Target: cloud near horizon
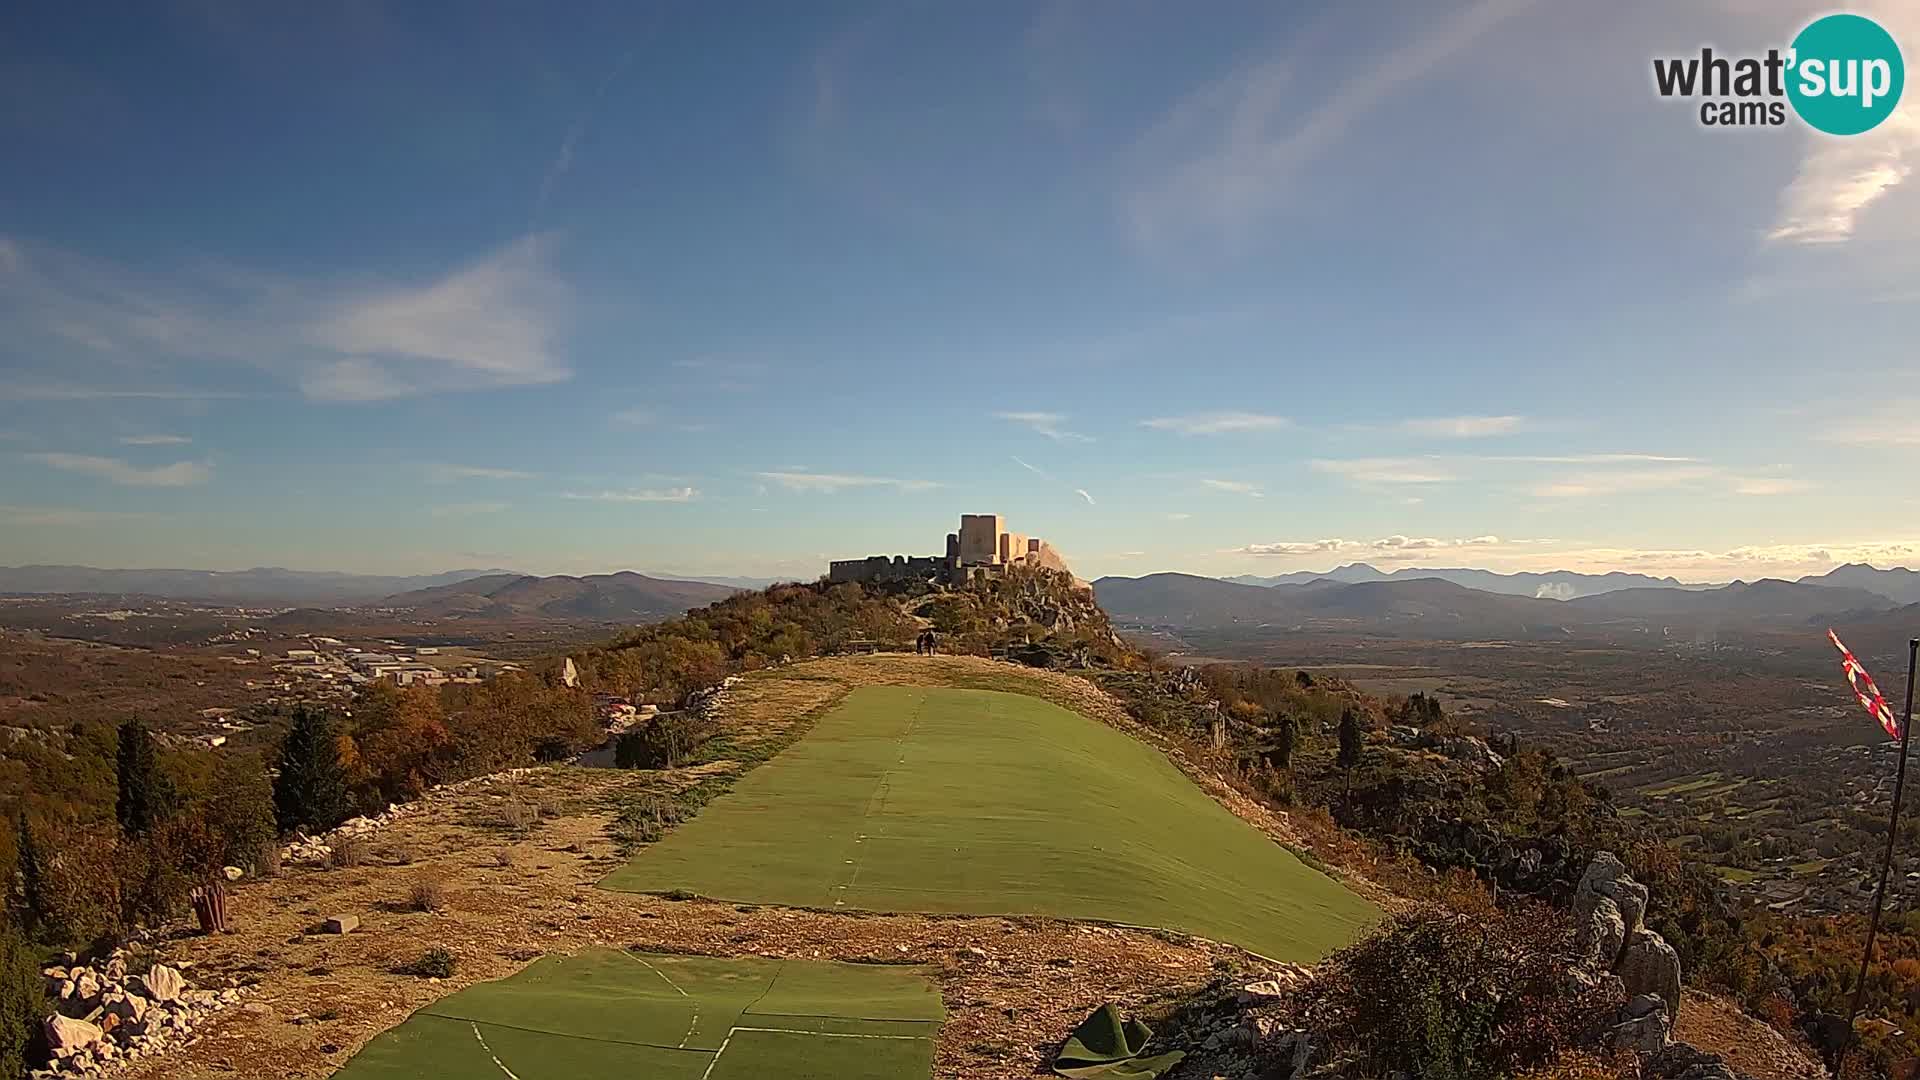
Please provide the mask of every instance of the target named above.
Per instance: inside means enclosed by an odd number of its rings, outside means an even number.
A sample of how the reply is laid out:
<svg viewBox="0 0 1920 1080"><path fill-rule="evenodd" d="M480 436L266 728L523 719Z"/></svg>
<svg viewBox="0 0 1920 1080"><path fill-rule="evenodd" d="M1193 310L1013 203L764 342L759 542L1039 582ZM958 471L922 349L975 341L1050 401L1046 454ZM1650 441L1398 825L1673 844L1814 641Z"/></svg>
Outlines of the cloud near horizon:
<svg viewBox="0 0 1920 1080"><path fill-rule="evenodd" d="M1241 494L1256 498L1264 498L1264 493L1254 484L1249 482L1219 479L1205 478L1200 481L1203 487L1217 491L1235 494Z"/></svg>
<svg viewBox="0 0 1920 1080"><path fill-rule="evenodd" d="M1395 534L1369 541L1335 538L1307 541L1286 541L1251 544L1228 550L1226 554L1293 557L1328 554L1389 560L1418 559L1442 552L1479 551L1496 548L1556 543L1550 540L1503 539L1497 536L1486 535L1462 539L1446 539Z"/></svg>
<svg viewBox="0 0 1920 1080"><path fill-rule="evenodd" d="M764 471L753 474L758 478L786 489L790 492L832 494L851 489L889 487L912 492L931 490L939 486L935 481L911 480L859 475L785 471Z"/></svg>
<svg viewBox="0 0 1920 1080"><path fill-rule="evenodd" d="M683 503L697 500L701 493L695 488L688 486L663 489L604 490L596 492L565 492L562 497L569 500L617 503Z"/></svg>
<svg viewBox="0 0 1920 1080"><path fill-rule="evenodd" d="M180 462L163 466L141 467L116 459L98 456L67 453L45 452L24 455L30 460L58 470L96 477L121 486L148 487L185 487L205 484L212 474L212 466L198 462Z"/></svg>
<svg viewBox="0 0 1920 1080"><path fill-rule="evenodd" d="M433 483L448 483L466 480L488 480L503 481L536 479L536 473L516 469L440 463L423 466L427 477Z"/></svg>
<svg viewBox="0 0 1920 1080"><path fill-rule="evenodd" d="M1153 418L1141 422L1144 427L1187 435L1211 435L1290 428L1292 422L1285 417L1247 412L1222 411Z"/></svg>
<svg viewBox="0 0 1920 1080"><path fill-rule="evenodd" d="M1512 415L1495 416L1459 416L1409 419L1401 423L1400 430L1410 434L1455 439L1482 438L1510 434L1523 430L1526 422L1523 417Z"/></svg>

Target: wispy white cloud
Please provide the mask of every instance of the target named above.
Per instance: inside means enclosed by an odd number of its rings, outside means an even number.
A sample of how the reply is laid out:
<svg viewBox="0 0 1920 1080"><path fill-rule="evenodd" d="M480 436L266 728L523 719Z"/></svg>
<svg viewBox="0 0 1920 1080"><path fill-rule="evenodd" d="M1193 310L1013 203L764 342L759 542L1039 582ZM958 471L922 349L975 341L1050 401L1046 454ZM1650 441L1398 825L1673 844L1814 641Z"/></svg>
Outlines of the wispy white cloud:
<svg viewBox="0 0 1920 1080"><path fill-rule="evenodd" d="M409 281L353 282L293 280L255 271L197 265L160 271L137 271L60 251L9 242L10 256L0 268L0 315L9 319L20 347L61 357L64 371L92 358L105 378L121 379L130 357L146 367L203 368L210 363L265 370L319 401L368 402L410 395L553 383L572 375L559 344L569 292L548 264L549 239L532 235L442 274ZM131 388L50 381L42 376L0 385L0 396L38 400L79 400L117 397L190 400L243 396L230 389Z"/></svg>
<svg viewBox="0 0 1920 1080"><path fill-rule="evenodd" d="M542 384L565 380L572 372L557 348L559 310L565 306L566 290L546 266L544 238L528 237L442 278L421 285L379 288L340 300L309 323L306 333L313 343L365 363L383 365L389 377L418 391Z"/></svg>
<svg viewBox="0 0 1920 1080"><path fill-rule="evenodd" d="M1089 505L1097 505L1094 497L1084 489L1077 488L1073 491Z"/></svg>
<svg viewBox="0 0 1920 1080"><path fill-rule="evenodd" d="M436 505L429 508L430 515L436 518L454 518L484 515L504 512L511 508L508 503L501 502L466 502Z"/></svg>
<svg viewBox="0 0 1920 1080"><path fill-rule="evenodd" d="M1462 416L1408 419L1399 425L1402 431L1415 435L1445 438L1479 438L1511 434L1523 429L1525 422L1523 417L1512 415L1468 415Z"/></svg>
<svg viewBox="0 0 1920 1080"><path fill-rule="evenodd" d="M1452 539L1396 534L1371 540L1354 540L1339 538L1299 541L1283 541L1250 544L1229 550L1228 554L1261 556L1300 557L1315 555L1333 555L1352 558L1364 557L1381 561L1419 560L1443 554L1468 554L1483 553L1491 549L1533 546L1555 543L1550 540L1504 539L1494 534Z"/></svg>
<svg viewBox="0 0 1920 1080"><path fill-rule="evenodd" d="M586 107L568 128L554 157L542 177L531 215L531 220L536 226L559 182L572 168L577 147L587 130L594 114L612 84L632 62L635 54L631 49L620 56L599 82L595 93Z"/></svg>
<svg viewBox="0 0 1920 1080"><path fill-rule="evenodd" d="M1185 512L1171 512L1164 515L1166 520L1178 522L1191 519L1193 514Z"/></svg>
<svg viewBox="0 0 1920 1080"><path fill-rule="evenodd" d="M299 377L299 387L306 397L315 401L341 403L367 403L407 397L416 394L416 387L402 379L381 363L366 357L349 357L342 360L323 362L304 371Z"/></svg>
<svg viewBox="0 0 1920 1080"><path fill-rule="evenodd" d="M1359 459L1313 459L1309 465L1313 471L1338 476L1352 483L1367 485L1426 485L1452 482L1458 477L1432 459L1424 458L1363 458Z"/></svg>
<svg viewBox="0 0 1920 1080"><path fill-rule="evenodd" d="M653 409L645 407L632 407L615 412L612 418L615 423L626 426L641 427L650 426L657 421L658 415Z"/></svg>
<svg viewBox="0 0 1920 1080"><path fill-rule="evenodd" d="M1699 460L1695 457L1644 453L1588 453L1561 455L1486 455L1468 456L1456 459L1471 461L1550 464L1588 464L1597 465L1675 463L1691 463Z"/></svg>
<svg viewBox="0 0 1920 1080"><path fill-rule="evenodd" d="M44 452L25 455L30 460L54 469L96 477L123 486L150 487L186 487L204 484L212 475L211 466L197 462L180 462L164 466L142 467L112 458L68 453Z"/></svg>
<svg viewBox="0 0 1920 1080"><path fill-rule="evenodd" d="M1807 245L1843 244L1855 238L1866 215L1911 178L1916 164L1920 164L1920 111L1903 104L1871 132L1849 137L1832 137L1808 129L1802 136L1804 149L1796 176L1782 194L1778 214L1766 238L1774 244ZM1898 41L1911 41L1920 36L1920 12L1907 0L1861 0L1853 9L1880 22Z"/></svg>
<svg viewBox="0 0 1920 1080"><path fill-rule="evenodd" d="M242 392L167 388L139 389L98 387L55 382L25 381L21 382L0 382L0 400L23 401L154 400L179 401L199 401L246 398L254 395Z"/></svg>
<svg viewBox="0 0 1920 1080"><path fill-rule="evenodd" d="M858 475L785 471L767 471L754 474L759 478L793 492L831 494L851 489L889 487L904 491L925 491L939 486L936 482Z"/></svg>
<svg viewBox="0 0 1920 1080"><path fill-rule="evenodd" d="M1505 20L1529 7L1528 0L1480 0L1446 15L1422 35L1350 68L1352 75L1333 84L1331 93L1314 101L1316 85L1296 77L1296 56L1273 53L1177 103L1134 149L1147 175L1123 198L1123 210L1136 240L1149 247L1181 246L1195 233L1217 241L1235 240L1254 231L1298 194L1296 174L1334 147L1369 115L1404 89L1463 52Z"/></svg>
<svg viewBox="0 0 1920 1080"><path fill-rule="evenodd" d="M594 492L563 492L563 499L621 503L683 503L698 500L700 492L691 486L662 489L605 490Z"/></svg>
<svg viewBox="0 0 1920 1080"><path fill-rule="evenodd" d="M431 463L422 467L429 480L436 483L449 483L468 480L512 481L533 479L537 477L536 473L519 469L440 463Z"/></svg>
<svg viewBox="0 0 1920 1080"><path fill-rule="evenodd" d="M1815 436L1819 441L1843 445L1870 447L1920 446L1920 399L1899 398L1882 401L1878 406L1861 411L1857 410Z"/></svg>
<svg viewBox="0 0 1920 1080"><path fill-rule="evenodd" d="M0 523L23 527L89 527L113 522L133 520L151 516L136 512L90 510L73 508L19 505L0 505Z"/></svg>
<svg viewBox="0 0 1920 1080"><path fill-rule="evenodd" d="M1203 478L1200 482L1202 486L1212 490L1235 494L1240 494L1257 498L1264 497L1264 493L1254 484L1249 482L1208 478Z"/></svg>
<svg viewBox="0 0 1920 1080"><path fill-rule="evenodd" d="M1667 466L1580 472L1534 486L1530 492L1537 496L1552 498L1577 498L1660 491L1692 487L1720 475L1720 471L1711 466Z"/></svg>
<svg viewBox="0 0 1920 1080"><path fill-rule="evenodd" d="M1680 490L1718 491L1743 496L1774 496L1798 493L1811 488L1806 482L1792 477L1771 474L1751 475L1708 464L1653 464L1630 467L1581 471L1549 480L1530 488L1532 495L1548 498L1583 498Z"/></svg>
<svg viewBox="0 0 1920 1080"><path fill-rule="evenodd" d="M190 444L192 440L185 436L162 434L125 436L118 440L121 444L131 446L169 446Z"/></svg>
<svg viewBox="0 0 1920 1080"><path fill-rule="evenodd" d="M1039 434L1056 441L1084 442L1092 441L1089 436L1066 430L1062 427L1068 418L1064 414L1041 411L1003 411L992 414L998 419L1023 425Z"/></svg>
<svg viewBox="0 0 1920 1080"><path fill-rule="evenodd" d="M1741 546L1723 549L1599 547L1552 539L1514 539L1485 536L1454 540L1415 536L1393 536L1372 540L1325 539L1251 544L1223 553L1257 558L1263 564L1314 570L1339 562L1361 560L1383 565L1439 567L1466 564L1502 572L1567 570L1588 573L1620 571L1675 577L1686 582L1723 582L1738 578L1751 581L1763 577L1793 578L1823 573L1842 563L1864 563L1881 567L1920 565L1920 539L1854 539L1830 542Z"/></svg>
<svg viewBox="0 0 1920 1080"><path fill-rule="evenodd" d="M1187 435L1211 435L1280 429L1290 427L1291 421L1284 417L1250 412L1220 411L1152 418L1142 421L1144 427Z"/></svg>
<svg viewBox="0 0 1920 1080"><path fill-rule="evenodd" d="M1810 489L1811 485L1805 481L1784 477L1734 477L1733 490L1735 494L1751 496L1772 496L1799 493Z"/></svg>

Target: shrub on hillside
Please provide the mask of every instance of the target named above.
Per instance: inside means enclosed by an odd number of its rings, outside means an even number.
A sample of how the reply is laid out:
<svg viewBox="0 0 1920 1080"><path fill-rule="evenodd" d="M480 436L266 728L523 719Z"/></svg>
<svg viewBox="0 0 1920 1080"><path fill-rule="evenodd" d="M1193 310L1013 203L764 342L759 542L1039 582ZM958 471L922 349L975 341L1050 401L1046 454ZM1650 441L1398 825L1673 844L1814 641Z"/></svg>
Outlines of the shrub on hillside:
<svg viewBox="0 0 1920 1080"><path fill-rule="evenodd" d="M0 929L0 1076L25 1076L31 1063L29 1055L42 1017L48 1010L39 960L26 938L13 926Z"/></svg>
<svg viewBox="0 0 1920 1080"><path fill-rule="evenodd" d="M117 865L118 829L116 825L71 825L36 823L22 827L26 842L21 863L23 920L38 940L57 945L84 943L118 933L122 924L119 869Z"/></svg>
<svg viewBox="0 0 1920 1080"><path fill-rule="evenodd" d="M421 978L445 979L453 977L458 963L451 952L443 947L436 946L428 949L417 958L399 969L399 973L412 975Z"/></svg>
<svg viewBox="0 0 1920 1080"><path fill-rule="evenodd" d="M408 904L410 909L417 912L428 913L439 911L446 905L446 884L440 877L430 874L422 874L415 878L409 887Z"/></svg>
<svg viewBox="0 0 1920 1080"><path fill-rule="evenodd" d="M259 760L249 755L229 754L222 757L213 777L204 808L205 821L220 842L219 866L235 865L257 876L271 876L277 870L279 848L272 783Z"/></svg>
<svg viewBox="0 0 1920 1080"><path fill-rule="evenodd" d="M622 734L615 744L616 765L621 768L659 769L676 767L684 763L688 756L718 733L718 724L693 712L657 715L643 726Z"/></svg>
<svg viewBox="0 0 1920 1080"><path fill-rule="evenodd" d="M365 862L368 855L368 846L365 841L356 837L345 836L337 838L331 845L328 857L328 866L333 869L342 869L358 867Z"/></svg>
<svg viewBox="0 0 1920 1080"><path fill-rule="evenodd" d="M1490 1080L1548 1064L1561 1052L1586 1043L1619 1002L1608 999L1603 990L1578 991L1566 979L1573 931L1555 912L1533 908L1466 915L1435 908L1394 921L1375 934L1338 954L1310 993L1308 1013L1315 1028L1325 1033L1335 1054L1351 1053L1376 1073L1402 1072L1432 1080Z"/></svg>

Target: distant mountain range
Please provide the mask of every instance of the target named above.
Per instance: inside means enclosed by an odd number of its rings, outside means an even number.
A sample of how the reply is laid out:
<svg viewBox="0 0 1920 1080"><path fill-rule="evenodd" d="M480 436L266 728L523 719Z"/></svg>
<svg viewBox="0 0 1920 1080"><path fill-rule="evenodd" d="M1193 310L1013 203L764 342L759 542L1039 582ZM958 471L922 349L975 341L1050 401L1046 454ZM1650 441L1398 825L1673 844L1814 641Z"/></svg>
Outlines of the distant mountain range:
<svg viewBox="0 0 1920 1080"><path fill-rule="evenodd" d="M665 619L720 600L742 590L733 587L702 582L659 579L630 571L582 577L560 576L539 577L511 574L489 575L390 596L380 602L380 606L410 608L415 614L436 617L523 617L574 618L619 621Z"/></svg>
<svg viewBox="0 0 1920 1080"><path fill-rule="evenodd" d="M1168 627L1293 626L1451 638L1560 636L1581 628L1597 629L1625 622L1643 628L1710 625L1723 619L1799 621L1842 613L1861 618L1896 607L1893 599L1862 589L1770 580L1713 587L1633 587L1562 601L1520 596L1472 588L1440 578L1412 576L1348 583L1321 577L1301 583L1260 586L1182 574L1157 574L1139 578L1107 577L1095 582L1096 597L1114 618L1127 622Z"/></svg>
<svg viewBox="0 0 1920 1080"><path fill-rule="evenodd" d="M149 597L230 605L328 607L379 603L395 606L451 604L474 613L487 606L473 599L512 586L499 600L500 610L531 611L550 606L564 616L623 618L684 611L738 591L764 588L772 579L745 578L671 579L650 577L632 572L591 576L539 578L504 569L470 569L415 576L370 575L264 567L235 571L167 569L103 569L79 566L0 567L0 594L89 594ZM524 582L551 582L540 590ZM675 606L682 594L691 600Z"/></svg>
<svg viewBox="0 0 1920 1080"><path fill-rule="evenodd" d="M1902 567L1881 570L1865 564L1854 563L1840 566L1822 575L1801 577L1799 581L1806 584L1827 585L1865 589L1887 597L1901 604L1920 603L1920 572Z"/></svg>
<svg viewBox="0 0 1920 1080"><path fill-rule="evenodd" d="M1475 568L1402 568L1386 573L1366 563L1353 563L1322 573L1303 571L1268 577L1242 575L1223 579L1237 583L1264 587L1305 584L1322 579L1348 584L1381 581L1436 579L1491 593L1564 600L1632 587L1705 588L1710 586L1688 586L1671 577L1659 578L1618 571L1596 575L1567 571L1503 574Z"/></svg>
<svg viewBox="0 0 1920 1080"><path fill-rule="evenodd" d="M1565 600L1630 589L1653 588L1701 591L1724 588L1726 583L1683 583L1672 577L1659 578L1617 571L1597 575L1566 571L1503 574L1475 568L1402 568L1386 573L1367 563L1355 562L1325 572L1301 571L1272 576L1238 575L1221 579L1239 584L1269 587L1329 581L1347 584L1432 578L1498 594ZM1899 604L1920 603L1920 573L1900 566L1884 570L1857 563L1844 565L1822 574L1799 577L1798 584L1860 589L1879 594Z"/></svg>
<svg viewBox="0 0 1920 1080"><path fill-rule="evenodd" d="M168 569L101 569L81 566L37 565L0 568L0 594L85 594L136 595L170 599L259 606L347 604L372 600L396 593L441 586L490 575L512 574L500 569L472 569L417 576L382 576L264 567L235 571Z"/></svg>

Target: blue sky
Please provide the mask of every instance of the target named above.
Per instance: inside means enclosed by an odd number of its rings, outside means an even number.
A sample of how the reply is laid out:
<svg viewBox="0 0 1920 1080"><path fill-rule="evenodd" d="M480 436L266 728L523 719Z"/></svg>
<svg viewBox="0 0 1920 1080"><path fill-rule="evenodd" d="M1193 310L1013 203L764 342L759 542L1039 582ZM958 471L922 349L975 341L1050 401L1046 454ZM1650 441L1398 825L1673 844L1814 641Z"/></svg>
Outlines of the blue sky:
<svg viewBox="0 0 1920 1080"><path fill-rule="evenodd" d="M1920 459L1920 254L1920 115L1911 101L1869 136L1834 140L1799 126L1717 132L1651 90L1652 57L1781 47L1821 6L1782 2L1564 4L1503 0L1381 3L1359 5L1065 3L740 5L270 4L14 5L0 30L0 561L422 572L455 566L811 576L830 556L936 551L961 512L995 512L1062 547L1081 573L1270 573L1342 563L1644 570L1704 580L1816 571L1848 558L1920 565L1911 472ZM1892 3L1861 7L1905 42L1920 41L1920 18Z"/></svg>

